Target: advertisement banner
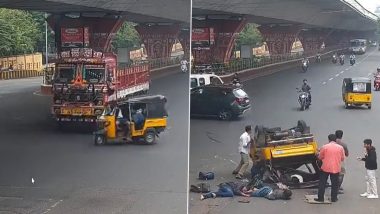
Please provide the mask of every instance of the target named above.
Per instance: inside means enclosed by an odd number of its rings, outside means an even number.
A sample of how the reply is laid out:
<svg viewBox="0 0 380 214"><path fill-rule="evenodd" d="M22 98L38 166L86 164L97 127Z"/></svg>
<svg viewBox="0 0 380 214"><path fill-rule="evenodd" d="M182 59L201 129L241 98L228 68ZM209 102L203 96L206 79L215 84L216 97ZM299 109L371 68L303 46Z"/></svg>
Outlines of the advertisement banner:
<svg viewBox="0 0 380 214"><path fill-rule="evenodd" d="M83 28L61 28L61 37L62 47L83 47L84 35Z"/></svg>
<svg viewBox="0 0 380 214"><path fill-rule="evenodd" d="M205 42L205 41L209 42L210 40L210 33L209 28L193 28L192 31L192 41L195 42Z"/></svg>

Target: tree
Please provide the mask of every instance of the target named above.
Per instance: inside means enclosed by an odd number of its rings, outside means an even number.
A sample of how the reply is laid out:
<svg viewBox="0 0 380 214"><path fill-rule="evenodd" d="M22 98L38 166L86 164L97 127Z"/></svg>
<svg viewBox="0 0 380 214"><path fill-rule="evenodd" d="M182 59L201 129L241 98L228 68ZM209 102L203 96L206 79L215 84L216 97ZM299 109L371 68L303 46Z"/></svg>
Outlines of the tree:
<svg viewBox="0 0 380 214"><path fill-rule="evenodd" d="M37 23L33 19L31 14L27 12L19 10L13 10L0 8L0 13L0 56L5 56L29 53L33 52L35 50L36 42L38 41L39 33Z"/></svg>
<svg viewBox="0 0 380 214"><path fill-rule="evenodd" d="M245 27L239 35L236 41L237 48L240 49L241 47L241 45L250 45L253 47L257 47L262 45L263 44L263 40L261 35L257 28L257 25L250 23L245 26Z"/></svg>
<svg viewBox="0 0 380 214"><path fill-rule="evenodd" d="M124 48L135 49L140 47L141 43L139 36L133 25L133 23L129 22L125 22L120 29L113 40L112 45L115 52L119 48Z"/></svg>

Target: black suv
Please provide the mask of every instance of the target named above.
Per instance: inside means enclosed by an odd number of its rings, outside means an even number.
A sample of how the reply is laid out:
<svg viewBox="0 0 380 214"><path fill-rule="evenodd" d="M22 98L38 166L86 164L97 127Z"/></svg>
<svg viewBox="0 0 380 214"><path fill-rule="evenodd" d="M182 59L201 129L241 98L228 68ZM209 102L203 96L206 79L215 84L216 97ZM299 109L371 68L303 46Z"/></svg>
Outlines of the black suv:
<svg viewBox="0 0 380 214"><path fill-rule="evenodd" d="M251 108L250 103L248 95L240 88L235 88L237 87L222 85L220 86L210 85L202 86L191 89L191 115L216 116L222 120L229 120L233 118L237 117L241 115L245 112Z"/></svg>

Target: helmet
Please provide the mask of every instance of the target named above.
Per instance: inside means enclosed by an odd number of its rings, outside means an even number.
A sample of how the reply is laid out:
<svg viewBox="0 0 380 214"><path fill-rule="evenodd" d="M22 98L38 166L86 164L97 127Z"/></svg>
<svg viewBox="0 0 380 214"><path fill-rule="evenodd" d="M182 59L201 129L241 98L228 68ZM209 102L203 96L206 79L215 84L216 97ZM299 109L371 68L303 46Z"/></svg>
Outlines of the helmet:
<svg viewBox="0 0 380 214"><path fill-rule="evenodd" d="M380 72L380 67L379 68L378 66L377 71Z"/></svg>

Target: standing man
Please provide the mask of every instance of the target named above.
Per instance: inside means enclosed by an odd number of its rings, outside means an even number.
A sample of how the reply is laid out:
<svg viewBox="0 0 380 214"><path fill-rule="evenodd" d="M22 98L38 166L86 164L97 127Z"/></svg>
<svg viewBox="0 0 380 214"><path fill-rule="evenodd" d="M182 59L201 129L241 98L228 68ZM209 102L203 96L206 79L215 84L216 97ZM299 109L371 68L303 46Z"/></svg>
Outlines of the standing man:
<svg viewBox="0 0 380 214"><path fill-rule="evenodd" d="M347 146L342 140L343 135L343 131L342 130L338 130L335 132L336 138L337 136L336 143L342 146L344 150L345 155L346 159L349 155L348 147ZM341 165L341 170L339 176L339 192L337 193L343 194L343 188L341 186L343 182L344 176L346 172L344 160Z"/></svg>
<svg viewBox="0 0 380 214"><path fill-rule="evenodd" d="M236 179L242 179L243 176L245 172L249 165L249 148L251 141L252 140L250 135L251 133L251 126L249 125L248 124L245 128L245 132L240 136L239 147L239 151L241 158L241 160L239 164L235 170L233 172L234 175L236 175Z"/></svg>
<svg viewBox="0 0 380 214"><path fill-rule="evenodd" d="M329 143L323 146L320 150L319 155L319 159L322 160L322 164L321 168L318 193L318 198L315 199L315 201L323 202L324 198L325 190L328 177L330 177L331 185L331 202L338 202L337 194L338 196L339 182L339 175L341 168L341 163L344 159L344 155L345 156L343 147L336 143L336 135L331 133L328 137Z"/></svg>
<svg viewBox="0 0 380 214"><path fill-rule="evenodd" d="M378 197L376 180L377 160L376 152L375 147L372 146L372 140L370 139L365 139L364 142L365 153L364 157L358 157L358 160L365 161L365 167L367 172L366 181L367 186L367 190L365 193L361 194L362 197L366 197L370 199L377 199Z"/></svg>

